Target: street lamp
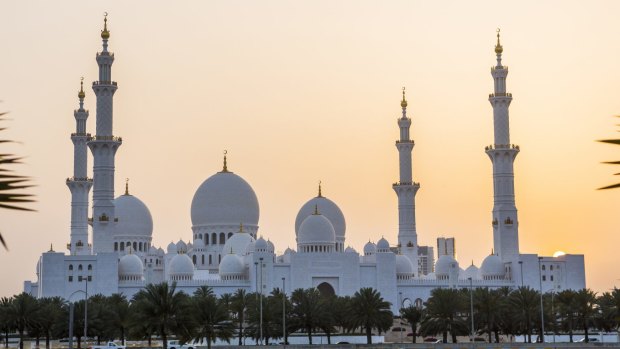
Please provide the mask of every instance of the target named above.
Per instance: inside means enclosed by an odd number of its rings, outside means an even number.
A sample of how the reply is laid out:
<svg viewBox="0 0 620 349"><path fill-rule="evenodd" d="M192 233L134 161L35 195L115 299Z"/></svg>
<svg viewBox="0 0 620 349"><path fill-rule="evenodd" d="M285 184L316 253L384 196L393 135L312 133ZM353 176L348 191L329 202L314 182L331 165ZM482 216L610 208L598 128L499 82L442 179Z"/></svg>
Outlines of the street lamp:
<svg viewBox="0 0 620 349"><path fill-rule="evenodd" d="M88 301L88 278L86 275L85 282L85 302L84 321L84 339L86 343L87 335L88 321L87 321Z"/></svg>
<svg viewBox="0 0 620 349"><path fill-rule="evenodd" d="M402 292L399 292L399 313L400 311L399 324L400 336L400 340L401 344L403 342L403 338L402 334L403 330L402 325L402 310L403 306L402 299ZM412 334L415 336L415 333Z"/></svg>
<svg viewBox="0 0 620 349"><path fill-rule="evenodd" d="M256 300L258 304L259 293L258 280L258 262L254 262L255 268L255 284ZM259 339L257 338L256 342L257 346L259 342L258 341Z"/></svg>
<svg viewBox="0 0 620 349"><path fill-rule="evenodd" d="M544 314L543 301L542 280L542 271L541 266L542 258L544 257L538 257L539 282L540 290L540 297L541 317L541 333L540 338L542 343L544 343Z"/></svg>
<svg viewBox="0 0 620 349"><path fill-rule="evenodd" d="M285 279L286 278L282 277L282 294L283 298L282 302L283 312L282 310L283 334L283 345L285 348L286 344L286 328L285 309L285 302L286 298L285 285Z"/></svg>
<svg viewBox="0 0 620 349"><path fill-rule="evenodd" d="M520 271L521 283L521 287L523 287L524 286L523 281L523 261L518 261L518 262L520 266Z"/></svg>
<svg viewBox="0 0 620 349"><path fill-rule="evenodd" d="M261 345L265 344L261 341L263 341L263 303L262 295L263 283L263 268L264 266L263 261L263 257L259 258L261 266L260 281L260 333L260 341Z"/></svg>
<svg viewBox="0 0 620 349"><path fill-rule="evenodd" d="M474 321L473 302L473 279L469 276L468 280L470 284L470 305L471 323L470 340L473 344L474 338Z"/></svg>

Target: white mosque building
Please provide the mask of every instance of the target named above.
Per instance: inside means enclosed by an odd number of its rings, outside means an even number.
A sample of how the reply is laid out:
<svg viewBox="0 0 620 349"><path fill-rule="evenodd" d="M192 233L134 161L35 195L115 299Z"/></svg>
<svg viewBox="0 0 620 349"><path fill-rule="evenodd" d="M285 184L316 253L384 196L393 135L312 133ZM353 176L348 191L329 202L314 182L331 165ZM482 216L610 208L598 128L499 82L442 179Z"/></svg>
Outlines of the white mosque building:
<svg viewBox="0 0 620 349"><path fill-rule="evenodd" d="M100 78L91 84L97 99L95 136L85 132L89 113L84 107L84 87L79 90L79 109L75 110L76 130L70 135L74 145L74 173L65 181L71 192L71 234L66 253L51 250L42 254L36 266L37 281L25 281L24 291L38 297L59 296L69 300L84 299L85 293L110 295L118 292L130 297L150 283L174 282L179 290L190 294L203 285L208 285L219 295L242 289L267 293L282 286L289 295L294 289L315 287L326 294L351 295L363 287L374 287L397 311L398 305L420 304L428 298L432 289L440 287L518 287L523 285L546 291L585 288L584 256L569 254L553 257L524 254L519 251L518 219L515 201L513 164L520 147L511 144L509 132L509 106L513 97L506 90L507 67L502 65L502 47L498 37L495 49L497 64L490 70L494 80L494 92L488 96L493 109L494 143L485 149L493 165L494 201L491 223L493 234L493 253L485 258L480 265L461 266L452 256L442 255L436 262L434 272L426 275L420 273L415 215L415 196L421 185L413 181L412 168L413 141L410 136L411 118L407 116L407 104L404 91L401 103L402 115L397 121L400 136L396 143L400 165L400 178L392 186L398 198L399 223L397 240L393 246L385 239L367 243L361 253L346 245L346 218L336 203L323 195L319 186L318 195L301 206L295 222L297 249L288 249L281 255L276 254L274 243L259 236L259 200L248 182L228 169L225 156L222 170L208 178L197 189L191 205L191 242L170 243L165 250L152 245L153 219L146 205L126 188L124 194L114 198L115 155L123 140L113 134L113 97L118 85L112 80L111 69L115 56L108 49L109 33L106 20L101 36L104 45L96 57ZM91 149L94 165L92 179L87 176L87 148ZM92 187L92 218L89 218L89 192Z"/></svg>

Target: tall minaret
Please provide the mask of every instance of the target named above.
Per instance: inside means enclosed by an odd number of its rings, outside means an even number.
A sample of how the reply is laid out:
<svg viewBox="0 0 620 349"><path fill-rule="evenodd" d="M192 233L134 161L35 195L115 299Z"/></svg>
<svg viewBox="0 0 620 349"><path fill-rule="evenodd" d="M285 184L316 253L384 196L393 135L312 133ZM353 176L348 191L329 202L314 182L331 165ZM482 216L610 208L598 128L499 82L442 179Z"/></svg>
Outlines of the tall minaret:
<svg viewBox="0 0 620 349"><path fill-rule="evenodd" d="M395 142L399 153L400 175L400 181L393 184L393 188L398 197L399 228L398 239L398 243L402 254L409 257L416 271L415 276L419 276L418 249L415 216L415 195L420 187L419 183L415 183L412 179L412 150L414 146L414 141L410 139L410 133L411 119L407 117L406 113L407 109L407 102L405 96L405 88L403 88L403 95L401 103L402 111L402 117L398 118L398 123L400 131L400 139Z"/></svg>
<svg viewBox="0 0 620 349"><path fill-rule="evenodd" d="M121 138L113 136L113 96L117 88L117 83L111 80L111 67L115 56L108 51L108 41L110 34L107 28L107 13L104 22L104 28L101 35L103 46L102 52L97 53L96 60L99 67L99 80L93 83L93 89L97 98L96 121L96 135L87 143L93 155L94 166L93 171L94 178L93 199L93 249L94 253L107 252L113 252L113 240L115 216L114 203L114 172L115 154L122 141Z"/></svg>
<svg viewBox="0 0 620 349"><path fill-rule="evenodd" d="M489 100L493 108L494 128L494 144L485 148L486 152L492 161L493 169L494 203L492 214L493 218L492 222L494 242L494 251L505 261L509 261L519 256L518 229L518 221L514 190L514 176L513 163L519 151L519 147L510 143L509 126L509 106L512 100L512 95L506 92L506 77L508 73L508 68L502 65L502 55L503 49L500 43L500 35L498 28L495 50L497 62L496 66L490 69L494 80L494 93L489 95Z"/></svg>
<svg viewBox="0 0 620 349"><path fill-rule="evenodd" d="M70 190L72 198L71 205L71 240L68 246L71 255L81 255L90 254L90 250L88 242L88 196L93 183L92 179L87 177L87 142L90 138L90 134L86 134L86 122L89 115L88 111L84 109L84 103L85 93L83 89L83 81L81 81L81 86L78 94L79 102L79 109L74 111L74 116L76 120L76 132L71 134L71 139L74 145L74 166L73 177L67 178L66 183Z"/></svg>

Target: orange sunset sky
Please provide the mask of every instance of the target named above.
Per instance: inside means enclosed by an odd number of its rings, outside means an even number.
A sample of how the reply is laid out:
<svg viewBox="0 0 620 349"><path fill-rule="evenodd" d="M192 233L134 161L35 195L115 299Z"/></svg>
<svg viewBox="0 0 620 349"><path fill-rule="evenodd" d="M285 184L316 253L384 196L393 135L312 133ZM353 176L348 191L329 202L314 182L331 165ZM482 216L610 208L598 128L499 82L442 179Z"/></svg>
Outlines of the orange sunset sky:
<svg viewBox="0 0 620 349"><path fill-rule="evenodd" d="M110 48L116 56L112 74L119 87L115 96L114 133L124 139L116 158L116 191L121 195L126 177L130 178L130 191L148 205L154 218L153 242L157 246L191 238L190 204L196 188L208 177L221 169L223 149L228 149L229 169L249 181L257 194L261 210L259 233L275 243L277 252L295 246L294 221L299 207L316 194L318 180L323 182L323 193L341 207L347 220L347 244L360 250L365 242L385 237L394 245L397 233L397 200L390 185L398 179L396 140L402 86L406 86L412 124L414 179L422 184L416 199L418 240L423 245L435 245L436 237L455 237L460 265L479 264L492 249L492 169L483 147L492 143L492 110L487 98L493 87L490 68L494 63L495 30L501 26L504 63L509 67L508 90L514 97L511 107L511 141L522 148L515 162L516 203L519 209L520 252L550 255L558 250L585 255L587 286L601 293L620 283L619 226L620 190L596 191L598 187L615 183L618 169L600 162L620 159L620 147L595 142L600 139L617 137L615 115L620 113L620 28L617 24L620 1L336 1L107 1L5 1L0 4L1 59L0 64L0 110L11 112L0 137L20 141L15 144L0 144L3 153L13 152L25 157L25 164L14 169L33 178L36 212L0 211L0 229L11 249L0 253L0 297L21 292L23 280L34 280L37 258L52 245L60 252L69 240L70 194L64 179L72 175L74 118L81 75L88 86L97 78L96 52L101 50L100 32L105 11L109 12ZM95 100L91 88L86 91L86 107L91 111L87 129L94 134Z"/></svg>

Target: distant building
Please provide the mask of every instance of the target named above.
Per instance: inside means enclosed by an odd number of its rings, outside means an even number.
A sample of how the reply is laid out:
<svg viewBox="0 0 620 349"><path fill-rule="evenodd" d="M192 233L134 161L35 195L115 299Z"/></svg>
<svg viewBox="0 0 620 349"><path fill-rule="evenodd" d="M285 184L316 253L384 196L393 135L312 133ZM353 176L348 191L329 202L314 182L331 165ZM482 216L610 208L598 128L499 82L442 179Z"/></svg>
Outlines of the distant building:
<svg viewBox="0 0 620 349"><path fill-rule="evenodd" d="M418 271L420 275L427 275L434 272L434 261L435 263L434 254L434 248L431 246L418 246L418 252L419 262Z"/></svg>
<svg viewBox="0 0 620 349"><path fill-rule="evenodd" d="M439 237L441 238L437 238L437 254L438 258L445 255L450 256L454 258L456 258L455 238L449 238Z"/></svg>

